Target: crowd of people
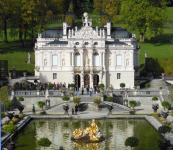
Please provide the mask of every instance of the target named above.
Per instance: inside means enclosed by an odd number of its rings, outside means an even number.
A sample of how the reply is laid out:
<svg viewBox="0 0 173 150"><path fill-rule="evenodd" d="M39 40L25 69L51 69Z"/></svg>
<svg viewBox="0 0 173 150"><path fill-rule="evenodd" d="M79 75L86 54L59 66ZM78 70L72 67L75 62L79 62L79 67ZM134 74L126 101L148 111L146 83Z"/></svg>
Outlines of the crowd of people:
<svg viewBox="0 0 173 150"><path fill-rule="evenodd" d="M47 89L49 90L49 84L50 84L49 82L43 83L39 82L35 83L31 82L27 84L29 85L27 89L23 87L25 83L18 83L20 82L16 83L15 84L14 86L15 90L36 90L38 86L40 91L44 90L43 91ZM82 89L81 91L81 95L84 95L85 91L85 90L86 87L86 94L92 96L93 92L97 95L100 91L99 86L94 86L94 88L90 87L89 83L88 85L86 85L85 89L84 87L84 84L81 88ZM69 90L70 90L70 86L69 82L67 86L65 82L64 83L60 82L59 84L59 82L57 83L53 82L55 83L52 85L54 85L52 89L55 90L59 90L63 87L67 87L68 89ZM74 95L80 95L79 91L80 91L80 87L78 87L77 85L74 87L73 88Z"/></svg>

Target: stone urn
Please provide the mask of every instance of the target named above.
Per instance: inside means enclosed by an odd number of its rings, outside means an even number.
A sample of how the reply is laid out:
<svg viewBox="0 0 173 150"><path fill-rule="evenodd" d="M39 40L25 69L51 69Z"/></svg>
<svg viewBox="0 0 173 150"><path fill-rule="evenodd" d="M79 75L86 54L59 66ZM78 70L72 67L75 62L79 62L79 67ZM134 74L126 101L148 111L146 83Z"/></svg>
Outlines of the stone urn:
<svg viewBox="0 0 173 150"><path fill-rule="evenodd" d="M160 150L167 150L167 149L170 145L170 141L165 142L159 140L157 141L158 145L158 148L159 146Z"/></svg>
<svg viewBox="0 0 173 150"><path fill-rule="evenodd" d="M152 108L154 111L155 112L157 112L157 110L159 107L159 105L158 104L154 104L153 103Z"/></svg>
<svg viewBox="0 0 173 150"><path fill-rule="evenodd" d="M161 111L161 115L162 115L165 120L169 114L168 110L167 112Z"/></svg>
<svg viewBox="0 0 173 150"><path fill-rule="evenodd" d="M7 113L7 114L8 117L11 121L12 119L13 118L15 113L14 112L12 113Z"/></svg>
<svg viewBox="0 0 173 150"><path fill-rule="evenodd" d="M19 114L23 114L23 112L21 112L25 109L24 108L23 106L19 106L18 109L20 111Z"/></svg>
<svg viewBox="0 0 173 150"><path fill-rule="evenodd" d="M14 150L18 147L14 144L16 143L8 143L6 148L9 150Z"/></svg>

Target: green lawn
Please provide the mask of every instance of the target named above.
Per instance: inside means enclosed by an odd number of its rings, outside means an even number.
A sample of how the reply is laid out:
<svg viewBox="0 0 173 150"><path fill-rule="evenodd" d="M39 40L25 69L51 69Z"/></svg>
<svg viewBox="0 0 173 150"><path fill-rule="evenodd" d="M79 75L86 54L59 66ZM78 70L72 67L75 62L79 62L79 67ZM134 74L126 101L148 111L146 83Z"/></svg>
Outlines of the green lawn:
<svg viewBox="0 0 173 150"><path fill-rule="evenodd" d="M28 70L32 75L34 72L34 66L35 60L33 48L30 44L30 39L31 38L27 37L27 44L26 48L20 47L23 45L18 41L18 37L16 37L14 42L14 38L11 38L9 35L10 30L8 30L8 39L9 43L8 44L4 43L2 38L0 38L0 60L8 60L9 70L10 70L14 67L16 67L16 70ZM145 50L148 54L148 57L159 58L173 58L173 44L170 43L172 42L173 43L173 28L165 28L164 32L166 32L162 35L151 38L151 40L146 40L145 43L139 43L139 44L141 48L139 59L139 63L142 64L144 63ZM173 7L169 7L168 9L169 13L169 18L173 17ZM27 64L28 51L32 52L31 53L31 64ZM56 24L52 24L48 25L48 28L53 27L62 26L62 23L58 23ZM94 20L93 23L92 27L99 26L100 26L99 22L95 20ZM89 13L89 16L93 15L97 15L96 11L91 13ZM124 27L120 24L116 24L113 26L120 27ZM75 22L75 25L80 25L80 20L77 22ZM137 38L139 39L139 34L137 34ZM132 31L131 33L137 33ZM94 16L96 17L95 19L98 17Z"/></svg>
<svg viewBox="0 0 173 150"><path fill-rule="evenodd" d="M173 7L167 7L168 13L168 19L173 19Z"/></svg>

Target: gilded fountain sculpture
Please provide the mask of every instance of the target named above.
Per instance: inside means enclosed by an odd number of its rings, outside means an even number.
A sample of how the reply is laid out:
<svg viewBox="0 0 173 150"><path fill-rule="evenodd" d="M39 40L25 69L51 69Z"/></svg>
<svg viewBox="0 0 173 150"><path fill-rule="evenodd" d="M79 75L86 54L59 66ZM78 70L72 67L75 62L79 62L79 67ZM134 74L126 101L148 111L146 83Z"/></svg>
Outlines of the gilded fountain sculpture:
<svg viewBox="0 0 173 150"><path fill-rule="evenodd" d="M95 143L100 142L104 140L105 140L105 139L100 132L100 130L97 126L94 119L92 119L92 124L90 126L83 130L79 128L80 129L75 129L75 130L72 135L71 140L75 142L91 143Z"/></svg>

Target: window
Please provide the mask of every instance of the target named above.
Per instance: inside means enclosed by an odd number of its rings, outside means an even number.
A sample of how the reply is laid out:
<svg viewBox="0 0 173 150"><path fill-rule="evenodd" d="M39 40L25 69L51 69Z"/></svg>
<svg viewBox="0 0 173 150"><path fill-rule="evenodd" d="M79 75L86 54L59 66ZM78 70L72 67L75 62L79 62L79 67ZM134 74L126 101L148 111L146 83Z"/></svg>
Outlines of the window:
<svg viewBox="0 0 173 150"><path fill-rule="evenodd" d="M75 66L81 66L80 61L80 54L77 52L75 55Z"/></svg>
<svg viewBox="0 0 173 150"><path fill-rule="evenodd" d="M94 53L94 57L93 60L94 58L93 65L95 66L99 66L99 54L98 53Z"/></svg>
<svg viewBox="0 0 173 150"><path fill-rule="evenodd" d="M117 79L121 79L121 73L117 73Z"/></svg>
<svg viewBox="0 0 173 150"><path fill-rule="evenodd" d="M52 57L52 64L53 66L57 66L57 57L58 56L54 55Z"/></svg>
<svg viewBox="0 0 173 150"><path fill-rule="evenodd" d="M121 66L121 55L117 55L116 58L116 64L117 66Z"/></svg>
<svg viewBox="0 0 173 150"><path fill-rule="evenodd" d="M53 73L53 79L57 79L57 73Z"/></svg>

